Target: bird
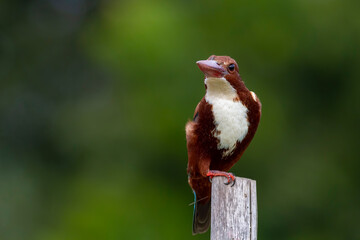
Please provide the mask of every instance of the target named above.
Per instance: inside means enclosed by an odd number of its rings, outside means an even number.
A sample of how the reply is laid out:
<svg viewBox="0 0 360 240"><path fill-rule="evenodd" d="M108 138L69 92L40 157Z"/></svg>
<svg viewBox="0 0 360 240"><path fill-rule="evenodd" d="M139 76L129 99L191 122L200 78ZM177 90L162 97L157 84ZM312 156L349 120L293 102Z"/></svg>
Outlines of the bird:
<svg viewBox="0 0 360 240"><path fill-rule="evenodd" d="M225 176L227 180L226 184L235 184L235 178L233 174L228 172L231 168L241 157L253 138L259 124L261 115L261 103L256 94L248 89L239 74L239 67L235 60L228 56L220 56L212 55L206 60L201 60L196 63L205 76L204 82L206 90L205 95L197 105L192 119L187 122L185 126L188 157L187 173L188 175L188 182L193 191L195 196L192 231L193 235L206 232L209 227L211 219L210 215L211 197L211 178L218 176Z"/></svg>

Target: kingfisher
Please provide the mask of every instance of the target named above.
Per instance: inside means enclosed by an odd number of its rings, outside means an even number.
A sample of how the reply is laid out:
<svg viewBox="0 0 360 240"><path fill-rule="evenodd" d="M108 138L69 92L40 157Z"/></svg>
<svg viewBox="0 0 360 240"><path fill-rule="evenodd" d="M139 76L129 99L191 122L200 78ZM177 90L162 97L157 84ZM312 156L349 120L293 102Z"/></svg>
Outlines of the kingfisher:
<svg viewBox="0 0 360 240"><path fill-rule="evenodd" d="M258 127L261 115L261 104L259 99L255 93L246 87L240 76L238 65L235 60L228 56L218 56L212 55L206 60L197 61L196 63L205 76L204 82L206 91L205 95L198 104L194 113L193 119L187 122L185 130L186 134L188 157L188 162L187 169L189 185L193 190L195 196L194 207L193 224L192 231L193 235L206 232L210 224L211 186L211 179L216 176L224 176L228 179L225 184L235 184L235 178L233 174L228 172L231 168L241 157L253 138Z"/></svg>

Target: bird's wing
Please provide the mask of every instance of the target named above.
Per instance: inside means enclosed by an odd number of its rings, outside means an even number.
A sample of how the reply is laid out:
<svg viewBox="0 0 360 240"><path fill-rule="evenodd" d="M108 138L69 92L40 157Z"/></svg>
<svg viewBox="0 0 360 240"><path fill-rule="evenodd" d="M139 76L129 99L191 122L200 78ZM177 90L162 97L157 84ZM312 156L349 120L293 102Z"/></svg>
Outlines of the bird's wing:
<svg viewBox="0 0 360 240"><path fill-rule="evenodd" d="M197 122L197 120L199 112L199 106L201 102L201 100L197 105L194 112L193 121Z"/></svg>
<svg viewBox="0 0 360 240"><path fill-rule="evenodd" d="M261 108L262 106L260 100L255 93L256 92L250 91L252 97L254 101L258 104L259 108L259 112L261 116Z"/></svg>

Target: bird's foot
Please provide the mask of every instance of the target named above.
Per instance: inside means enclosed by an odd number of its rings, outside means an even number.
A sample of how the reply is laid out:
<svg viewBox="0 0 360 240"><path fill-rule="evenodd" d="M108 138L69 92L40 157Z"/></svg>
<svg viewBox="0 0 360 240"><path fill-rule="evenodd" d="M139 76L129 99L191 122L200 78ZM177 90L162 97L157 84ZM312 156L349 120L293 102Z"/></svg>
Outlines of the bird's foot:
<svg viewBox="0 0 360 240"><path fill-rule="evenodd" d="M235 177L232 173L220 171L214 170L209 170L207 174L208 178L209 176L210 181L211 181L213 177L219 176L223 176L227 178L228 181L224 184L226 185L230 185L228 184L232 183L231 187L234 186L236 178Z"/></svg>

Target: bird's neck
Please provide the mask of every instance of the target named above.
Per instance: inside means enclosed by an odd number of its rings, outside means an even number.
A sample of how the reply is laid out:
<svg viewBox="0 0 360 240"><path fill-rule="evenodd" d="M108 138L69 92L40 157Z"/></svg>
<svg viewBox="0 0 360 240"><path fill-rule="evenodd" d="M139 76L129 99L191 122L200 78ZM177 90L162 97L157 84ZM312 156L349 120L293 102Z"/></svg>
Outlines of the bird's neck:
<svg viewBox="0 0 360 240"><path fill-rule="evenodd" d="M207 78L205 79L206 91L206 98L219 98L223 99L232 100L238 97L238 95L236 89L224 78L216 78L210 77L212 78Z"/></svg>

